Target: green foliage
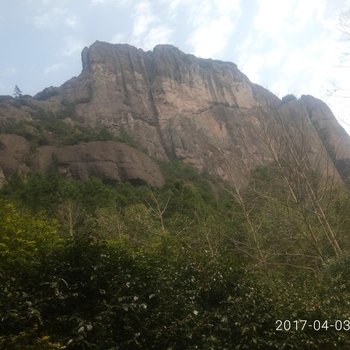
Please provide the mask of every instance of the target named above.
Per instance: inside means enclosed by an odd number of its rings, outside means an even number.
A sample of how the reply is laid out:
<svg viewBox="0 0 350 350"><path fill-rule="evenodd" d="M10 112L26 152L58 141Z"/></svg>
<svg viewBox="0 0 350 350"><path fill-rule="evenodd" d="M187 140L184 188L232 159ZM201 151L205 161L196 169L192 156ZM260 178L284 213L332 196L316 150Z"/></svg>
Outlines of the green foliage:
<svg viewBox="0 0 350 350"><path fill-rule="evenodd" d="M130 145L131 147L140 148L137 146L139 146L137 142L129 135L123 127L122 126L119 130L118 136L116 137L116 141Z"/></svg>
<svg viewBox="0 0 350 350"><path fill-rule="evenodd" d="M40 173L35 173L31 175L25 180L17 175L12 176L1 190L1 194L6 197L16 201L35 211L43 210L52 215L56 212L58 207L64 202L68 200L73 200L88 212L92 212L99 207L108 206L113 200L113 194L111 188L103 184L102 181L96 178L92 178L85 182L66 179L55 172L50 172L47 176Z"/></svg>
<svg viewBox="0 0 350 350"><path fill-rule="evenodd" d="M285 104L291 101L295 101L297 100L296 96L292 94L289 94L283 97L282 98L282 104Z"/></svg>
<svg viewBox="0 0 350 350"><path fill-rule="evenodd" d="M289 214L298 225L303 221L297 208L283 205L285 192L273 181L276 175L274 168L259 168L253 176L250 189L241 192L246 204L246 213L229 191L224 191L211 179L180 163L162 164L167 181L163 187L156 189L126 183L111 187L96 179L83 182L68 180L55 173L46 175L34 174L24 179L18 176L13 177L0 193L0 348L11 349L259 349L321 349L346 348L350 341L348 332L333 329L276 331L276 320L341 320L349 319L350 293L350 265L348 255L328 260L314 268L314 259L307 256L312 250L289 222ZM345 233L350 225L343 216L348 207L347 195L340 198L335 195L323 198L332 204L332 218ZM256 259L249 224L257 226L257 239L268 259L262 264ZM290 252L303 252L303 258L287 257ZM309 221L316 229L319 224ZM245 220L248 212L250 221Z"/></svg>
<svg viewBox="0 0 350 350"><path fill-rule="evenodd" d="M303 184L301 179L295 180L285 179L285 175L278 166L272 165L257 168L251 177L249 186L241 192L242 201L249 216L249 222L245 224L247 235L240 241L247 246L253 246L248 253L257 255L252 237L254 233L254 238L264 256L266 263L282 269L286 273L290 272L289 266L305 270L318 270L330 258L334 257L334 252L330 247L330 240L326 230L328 226L342 247L349 247L347 238L349 227L348 217L345 213L349 211L349 193L343 188L334 183L331 187L328 181L320 177L307 174L303 177L311 176L308 185Z"/></svg>
<svg viewBox="0 0 350 350"><path fill-rule="evenodd" d="M75 104L66 100L63 100L62 103L63 108L57 113L57 118L61 118L63 119L69 117L67 118L72 118L76 115L75 108Z"/></svg>
<svg viewBox="0 0 350 350"><path fill-rule="evenodd" d="M0 230L1 234L0 239L0 258L2 262L0 272L7 268L16 269L22 269L24 265L29 264L42 254L50 252L59 240L57 233L57 224L53 221L49 221L42 215L32 216L27 210L18 210L13 203L1 199L0 204Z"/></svg>
<svg viewBox="0 0 350 350"><path fill-rule="evenodd" d="M1 128L2 133L16 134L24 137L30 142L31 150L34 151L36 147L43 145L51 145L60 146L75 145L83 142L116 140L120 140L112 134L106 127L100 126L94 129L77 124L73 124L65 119L74 117L74 107L71 103L65 102L62 109L56 113L44 111L43 109L37 108L32 114L32 121L13 121L9 122ZM130 143L127 139L119 141Z"/></svg>
<svg viewBox="0 0 350 350"><path fill-rule="evenodd" d="M14 93L15 94L13 94L15 98L19 98L22 97L23 94L20 88L16 85L15 84Z"/></svg>
<svg viewBox="0 0 350 350"><path fill-rule="evenodd" d="M34 324L34 326L41 322L40 315L35 305L36 301L33 295L26 293L23 289L27 283L37 282L35 276L41 257L51 253L59 248L62 242L58 234L58 228L57 224L54 220L50 220L41 214L33 215L26 210L17 208L13 203L0 199L0 206L0 311L1 315L0 336L0 342L1 348L12 349L31 349L31 347L25 347L28 334L32 332L32 329L24 330L28 324ZM37 339L38 348L49 349L59 348L49 342L49 338ZM13 337L8 335L13 331L16 333Z"/></svg>
<svg viewBox="0 0 350 350"><path fill-rule="evenodd" d="M16 299L16 318L5 315L6 323L2 322L0 327L8 329L6 335L1 338L6 346L7 342L33 344L48 334L53 343L66 345L68 349L105 349L110 348L133 349L230 349L234 348L241 349L316 349L325 344L342 344L347 336L345 332L327 331L276 331L276 319L333 319L342 306L343 298L334 299L330 302L324 298L325 288L318 287L317 280L313 279L298 287L285 281L268 280L242 266L231 256L223 255L214 261L209 255L188 250L179 242L169 237L150 247L137 249L125 243L97 244L84 239L70 243L42 257L29 276L23 276L16 287L20 290ZM32 336L31 340L21 338L20 333ZM34 316L29 317L31 311Z"/></svg>

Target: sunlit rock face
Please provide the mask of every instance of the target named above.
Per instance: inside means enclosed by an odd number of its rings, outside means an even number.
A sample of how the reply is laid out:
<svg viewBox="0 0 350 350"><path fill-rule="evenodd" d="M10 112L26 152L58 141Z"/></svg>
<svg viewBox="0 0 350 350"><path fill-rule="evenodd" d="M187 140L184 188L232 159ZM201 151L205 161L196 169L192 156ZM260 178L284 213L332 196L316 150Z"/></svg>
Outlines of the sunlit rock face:
<svg viewBox="0 0 350 350"><path fill-rule="evenodd" d="M277 150L281 148L283 131L302 143L308 156L315 159L322 154L321 169L331 169L337 178L347 179L350 173L350 139L337 122L332 113L321 101L309 96L304 96L300 99L288 98L282 101L269 91L253 83L232 63L200 58L186 54L171 45L160 45L147 52L129 45L116 45L100 42L96 42L82 52L83 71L80 75L71 79L58 88L49 88L35 96L31 103L44 109L56 111L68 104L74 107L74 115L70 116L71 122L94 127L103 125L116 134L126 134L138 145L138 149L157 159L168 160L178 159L199 169L239 185L246 183L250 172L259 165L272 162L271 145ZM20 108L21 114L26 113Z"/></svg>
<svg viewBox="0 0 350 350"><path fill-rule="evenodd" d="M163 176L158 167L148 156L136 149L125 144L112 141L101 141L84 143L80 145L57 147L47 145L38 147L29 157L30 153L29 142L23 137L17 135L7 134L0 134L0 187L5 183L7 178L16 173L23 175L29 174L30 170L36 172L47 173L51 170L55 170L69 178L73 178L85 181L93 177L97 177L109 183L115 183L127 181L140 184L147 184L154 187L158 187L164 184ZM30 165L28 161L30 157Z"/></svg>
<svg viewBox="0 0 350 350"><path fill-rule="evenodd" d="M108 183L115 183L127 181L140 184L147 184L154 187L158 187L164 184L163 176L158 167L148 156L134 148L122 143L110 141L97 141L71 146L58 147L46 146L42 146L37 149L34 155L32 163L32 169L40 172L47 173L50 169L54 169L66 177L73 178L85 181L93 177L97 177Z"/></svg>
<svg viewBox="0 0 350 350"><path fill-rule="evenodd" d="M24 175L28 173L29 169L26 163L27 157L29 153L29 142L24 138L20 136L11 134L0 134L0 188L3 184L5 179L12 175L12 174L17 173Z"/></svg>
<svg viewBox="0 0 350 350"><path fill-rule="evenodd" d="M343 180L346 184L350 185L350 137L340 125L327 105L323 102L311 96L302 96L300 101L305 107L308 113L308 115L311 121L323 143L331 159Z"/></svg>
<svg viewBox="0 0 350 350"><path fill-rule="evenodd" d="M199 169L221 177L226 180L243 181L251 169L269 158L256 140L255 127L260 117L260 109L265 106L277 108L280 102L278 98L261 87L251 83L245 75L241 73L233 63L202 59L184 53L171 45L160 45L155 47L153 51L146 52L128 45L115 45L97 42L82 52L83 70L80 76L65 83L53 94L45 99L42 92L39 96L42 102L52 106L58 105L65 100L75 104L76 119L90 126L104 125L117 134L123 129L149 156L165 160L178 159Z"/></svg>

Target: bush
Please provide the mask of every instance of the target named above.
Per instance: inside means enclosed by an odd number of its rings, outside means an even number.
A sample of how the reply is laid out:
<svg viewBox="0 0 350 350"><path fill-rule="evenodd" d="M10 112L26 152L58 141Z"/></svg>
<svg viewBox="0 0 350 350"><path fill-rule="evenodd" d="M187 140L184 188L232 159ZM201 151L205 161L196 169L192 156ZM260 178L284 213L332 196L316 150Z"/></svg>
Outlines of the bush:
<svg viewBox="0 0 350 350"><path fill-rule="evenodd" d="M328 305L321 287L313 281L297 287L282 280L273 281L239 264L232 256L222 255L213 260L208 254L188 250L178 241L170 237L161 239L156 245L136 249L125 242L97 243L85 239L69 242L39 259L35 268L30 273L22 275L16 286L12 285L12 295L17 295L15 302L9 304L15 309L16 317L5 316L5 322L1 322L2 338L15 344L34 344L44 337L48 337L53 344L62 344L71 349L169 349L303 349L319 349L322 345L343 344L345 335L333 330L315 332L310 330L282 332L276 331L276 319L289 319L326 320L335 315L332 309L339 310L344 300L336 299ZM26 341L20 334L26 334Z"/></svg>
<svg viewBox="0 0 350 350"><path fill-rule="evenodd" d="M289 94L283 97L282 98L282 104L285 104L291 101L296 101L297 99L297 97L296 96L292 94Z"/></svg>
<svg viewBox="0 0 350 350"><path fill-rule="evenodd" d="M242 211L233 198L213 187L210 179L189 168L175 163L164 167L168 172L166 185L159 189L121 184L114 187L107 186L96 178L86 182L67 180L54 173L45 176L37 174L24 179L15 176L1 191L0 211L0 347L7 349L265 349L331 349L348 345L349 334L330 329L276 331L276 320L307 320L311 323L316 320L332 322L349 319L350 293L350 260L346 254L311 272L311 259L304 262L305 271L295 270L290 259L286 268L278 258L268 259L265 264L257 264L253 256L243 253L247 227ZM241 192L246 198L252 200L247 207L252 219L261 219L261 229L266 239L264 249L271 248L278 253L290 248L281 235L285 214L297 216L290 209L287 214L281 203L283 192L274 188L269 197L257 199L254 191ZM253 189L261 191L272 185L273 168L259 168L252 177ZM345 207L341 202L333 214L341 213Z"/></svg>

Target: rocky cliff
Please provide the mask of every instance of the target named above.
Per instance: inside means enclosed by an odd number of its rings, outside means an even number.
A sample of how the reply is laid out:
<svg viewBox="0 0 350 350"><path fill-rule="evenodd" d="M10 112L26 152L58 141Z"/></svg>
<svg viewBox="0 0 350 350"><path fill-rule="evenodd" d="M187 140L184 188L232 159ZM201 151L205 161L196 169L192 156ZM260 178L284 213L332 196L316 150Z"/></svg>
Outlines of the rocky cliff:
<svg viewBox="0 0 350 350"><path fill-rule="evenodd" d="M163 177L157 165L148 157L143 153L132 147L125 144L111 141L99 142L90 142L72 146L55 147L50 145L37 147L34 153L30 154L29 142L24 138L20 136L11 134L0 134L0 186L10 176L15 173L27 174L30 171L47 173L51 170L55 170L67 177L82 180L88 180L92 175L110 183L128 181L134 183L142 183L157 187L163 185ZM26 163L30 163L29 167Z"/></svg>
<svg viewBox="0 0 350 350"><path fill-rule="evenodd" d="M350 139L338 123L329 109L323 102L310 96L281 100L266 89L253 83L232 63L199 58L184 53L171 45L160 45L147 52L128 45L115 45L97 42L82 51L83 70L79 76L71 79L58 88L48 88L31 98L25 98L23 103L4 98L0 102L0 125L5 125L12 119L31 120L35 108L58 113L66 123L94 128L103 126L116 135L125 135L136 144L139 150L154 158L165 160L178 159L199 169L240 185L244 183L255 166L273 161L270 145L277 149L287 139L282 137L284 131L301 143L310 157L316 159L322 154L322 169L331 168L338 178L349 181L350 173ZM62 156L61 150L54 150L56 164L65 164L67 174L84 178L91 173L101 175L96 165L100 160L115 163L117 151L110 144L102 146L115 155L105 159L102 151L93 153L95 145L78 145L64 150L69 156ZM43 159L48 159L47 150L36 150L36 164L41 164ZM101 173L116 180L120 178L110 167ZM136 158L131 157L124 165L126 173ZM89 164L84 171L77 164L88 158ZM159 173L153 168L147 171L157 177ZM144 169L137 171L130 170L138 178ZM152 183L162 184L161 177ZM4 175L9 172L5 166ZM72 161L78 157L78 163Z"/></svg>

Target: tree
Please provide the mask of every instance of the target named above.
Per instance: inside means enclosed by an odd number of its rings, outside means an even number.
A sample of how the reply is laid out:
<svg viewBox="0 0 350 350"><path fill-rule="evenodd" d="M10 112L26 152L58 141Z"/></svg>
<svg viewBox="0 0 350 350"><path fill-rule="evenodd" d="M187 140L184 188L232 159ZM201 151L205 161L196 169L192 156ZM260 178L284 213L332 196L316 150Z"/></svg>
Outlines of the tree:
<svg viewBox="0 0 350 350"><path fill-rule="evenodd" d="M84 219L84 213L81 207L77 202L72 199L67 199L59 206L57 212L57 216L62 227L69 235L72 239L76 239L77 228L79 224L81 224Z"/></svg>
<svg viewBox="0 0 350 350"><path fill-rule="evenodd" d="M337 118L345 129L349 128L349 123L347 119L347 112L349 108L350 90L347 77L349 76L350 64L350 52L349 48L350 36L350 7L347 7L340 15L337 27L338 31L338 36L336 44L339 48L339 52L333 65L332 75L326 87L325 93L329 98L329 103L333 103L338 109Z"/></svg>
<svg viewBox="0 0 350 350"><path fill-rule="evenodd" d="M318 149L312 149L306 139L312 137L312 130L306 117L301 115L296 115L294 110L284 110L277 114L277 131L265 126L260 134L271 155L275 165L281 186L285 191L285 202L290 224L297 228L301 237L313 248L315 253L323 261L331 255L338 257L342 254L342 249L338 229L334 222L333 209L339 198L336 188L341 182L337 183L335 170L323 145L318 143ZM294 220L298 216L298 221Z"/></svg>
<svg viewBox="0 0 350 350"><path fill-rule="evenodd" d="M270 160L270 164L259 172L255 169L248 185L244 188L239 188L233 184L231 188L232 196L239 205L246 225L244 237L235 238L235 244L236 248L255 258L260 264L286 265L307 269L317 269L331 257L340 257L344 251L341 227L338 223L342 215L336 208L346 194L341 188L341 182L337 180L337 175L334 167L323 144L314 136L314 132L309 120L300 110L291 106L282 106L279 111L271 107L260 108L256 112L258 116L254 131ZM228 173L235 171L228 163ZM314 137L312 147L308 139Z"/></svg>
<svg viewBox="0 0 350 350"><path fill-rule="evenodd" d="M35 262L38 256L43 256L49 253L61 242L58 232L57 221L48 219L43 215L39 213L34 215L29 211L17 208L12 202L0 199L0 275L7 268L13 272L19 270L25 271L28 266Z"/></svg>
<svg viewBox="0 0 350 350"><path fill-rule="evenodd" d="M15 98L19 98L23 96L22 90L17 86L19 85L15 85L14 92L14 96Z"/></svg>

